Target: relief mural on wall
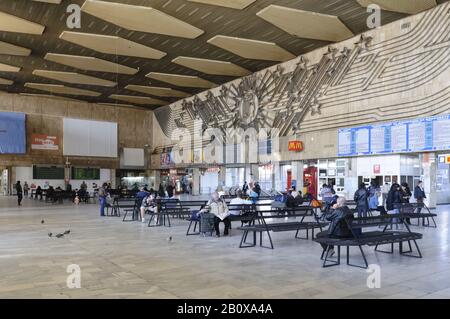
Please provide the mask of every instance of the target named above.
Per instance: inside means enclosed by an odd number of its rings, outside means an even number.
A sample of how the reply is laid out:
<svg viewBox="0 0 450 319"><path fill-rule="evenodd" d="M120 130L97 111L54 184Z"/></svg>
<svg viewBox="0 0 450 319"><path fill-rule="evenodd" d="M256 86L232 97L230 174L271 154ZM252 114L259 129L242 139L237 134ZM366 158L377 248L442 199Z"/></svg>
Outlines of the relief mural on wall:
<svg viewBox="0 0 450 319"><path fill-rule="evenodd" d="M223 130L236 127L247 128L278 128L282 136L304 131L310 131L422 115L434 115L449 112L450 98L450 4L446 3L415 17L403 21L397 35L393 34L387 39L374 44L373 37L362 35L354 45L340 49L330 46L318 63L313 64L308 61L307 54L299 59L293 71L285 72L285 64L280 64L274 69L268 69L223 85L218 89L190 98L155 111L156 116L166 135L170 136L172 130L177 127L193 128L194 119L202 119L205 130L208 127L218 127ZM435 80L433 90L425 94L420 90ZM389 97L387 104L381 102L385 96ZM367 101L373 102L367 108Z"/></svg>

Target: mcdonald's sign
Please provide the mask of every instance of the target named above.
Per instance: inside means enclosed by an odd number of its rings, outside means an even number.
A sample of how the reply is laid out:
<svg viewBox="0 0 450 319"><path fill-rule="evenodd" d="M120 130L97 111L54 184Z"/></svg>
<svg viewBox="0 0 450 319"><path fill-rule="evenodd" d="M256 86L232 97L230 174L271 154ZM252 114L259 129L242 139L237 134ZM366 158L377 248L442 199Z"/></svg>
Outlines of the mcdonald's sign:
<svg viewBox="0 0 450 319"><path fill-rule="evenodd" d="M289 141L288 148L289 151L294 151L299 152L304 150L304 146L302 141L295 140L293 141Z"/></svg>

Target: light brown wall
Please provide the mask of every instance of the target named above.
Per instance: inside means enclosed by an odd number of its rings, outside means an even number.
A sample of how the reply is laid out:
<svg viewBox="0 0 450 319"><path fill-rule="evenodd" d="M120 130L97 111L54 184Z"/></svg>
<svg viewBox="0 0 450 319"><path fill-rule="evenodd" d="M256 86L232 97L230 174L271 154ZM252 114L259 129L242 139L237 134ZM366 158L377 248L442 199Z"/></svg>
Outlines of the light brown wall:
<svg viewBox="0 0 450 319"><path fill-rule="evenodd" d="M63 133L63 117L91 120L118 122L118 138L119 150L124 147L143 148L145 144L152 145L152 134L153 112L141 109L101 105L67 100L28 96L23 96L14 94L0 93L0 111L22 112L26 114L27 144L27 155L0 155L0 166L25 166L33 164L65 164L62 147ZM57 136L60 140L60 147L58 151L31 150L29 142L33 133ZM119 159L111 159L88 157L70 157L71 165L87 165L105 168L119 168Z"/></svg>

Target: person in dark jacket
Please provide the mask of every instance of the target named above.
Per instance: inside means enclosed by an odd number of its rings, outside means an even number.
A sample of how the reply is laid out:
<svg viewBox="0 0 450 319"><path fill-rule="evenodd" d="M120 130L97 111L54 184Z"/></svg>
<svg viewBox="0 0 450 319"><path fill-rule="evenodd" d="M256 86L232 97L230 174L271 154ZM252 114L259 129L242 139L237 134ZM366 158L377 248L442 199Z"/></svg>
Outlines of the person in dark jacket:
<svg viewBox="0 0 450 319"><path fill-rule="evenodd" d="M422 208L424 205L424 200L426 197L426 195L423 186L423 182L421 181L419 181L414 189L414 198L415 198L418 205L418 208L417 213L420 213Z"/></svg>
<svg viewBox="0 0 450 319"><path fill-rule="evenodd" d="M392 184L392 185L387 197L386 203L386 207L388 211L392 211L395 215L400 213L400 209L402 202L402 195L401 186L397 183ZM393 219L393 223L397 223L397 219Z"/></svg>
<svg viewBox="0 0 450 319"><path fill-rule="evenodd" d="M161 184L160 183L158 191L158 195L160 198L164 198L166 197L165 192L164 186Z"/></svg>
<svg viewBox="0 0 450 319"><path fill-rule="evenodd" d="M243 191L244 195L248 193L247 192L249 188L249 187L246 181L245 180L242 188L242 193Z"/></svg>
<svg viewBox="0 0 450 319"><path fill-rule="evenodd" d="M295 187L292 187L292 189L289 193L286 200L286 207L293 208L293 207L297 207L303 204L303 198L301 192L298 191L297 192Z"/></svg>
<svg viewBox="0 0 450 319"><path fill-rule="evenodd" d="M40 200L44 199L43 198L43 191L41 187L42 186L38 186L35 193L35 199L37 199L39 195Z"/></svg>
<svg viewBox="0 0 450 319"><path fill-rule="evenodd" d="M16 191L18 200L18 206L21 206L21 204L23 197L23 191L20 181L17 181L16 185L15 186Z"/></svg>
<svg viewBox="0 0 450 319"><path fill-rule="evenodd" d="M359 217L367 217L368 207L368 200L369 194L364 183L361 183L358 190L355 192L354 197L354 201L355 201L358 214Z"/></svg>
<svg viewBox="0 0 450 319"><path fill-rule="evenodd" d="M166 189L167 193L169 198L172 198L174 195L174 191L175 189L173 185L171 184L173 183L169 183L169 184Z"/></svg>
<svg viewBox="0 0 450 319"><path fill-rule="evenodd" d="M402 206L403 210L402 213L412 213L414 212L414 208L408 203L410 203L410 199L412 196L409 186L406 182L403 182L401 185ZM409 218L407 218L405 219L408 224L412 224L411 223Z"/></svg>
<svg viewBox="0 0 450 319"><path fill-rule="evenodd" d="M333 206L330 212L326 215L326 220L330 221L330 223L326 236L333 238L347 238L352 237L352 233L348 225L354 217L353 212L345 204L346 201L344 197L338 197L336 202ZM328 257L334 256L334 248L332 245L328 253ZM321 244L323 249L326 250L329 246L325 244Z"/></svg>

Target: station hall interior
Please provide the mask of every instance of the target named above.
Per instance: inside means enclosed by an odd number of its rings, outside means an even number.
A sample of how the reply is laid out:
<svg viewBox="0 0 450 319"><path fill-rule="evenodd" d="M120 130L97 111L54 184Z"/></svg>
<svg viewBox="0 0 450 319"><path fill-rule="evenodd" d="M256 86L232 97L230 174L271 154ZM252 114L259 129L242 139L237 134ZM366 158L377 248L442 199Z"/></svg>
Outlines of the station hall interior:
<svg viewBox="0 0 450 319"><path fill-rule="evenodd" d="M450 1L441 0L0 0L0 299L198 299L333 299L360 298L381 299L450 298Z"/></svg>

